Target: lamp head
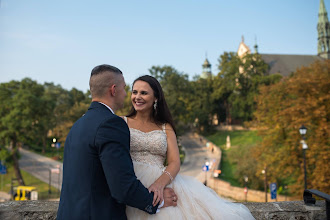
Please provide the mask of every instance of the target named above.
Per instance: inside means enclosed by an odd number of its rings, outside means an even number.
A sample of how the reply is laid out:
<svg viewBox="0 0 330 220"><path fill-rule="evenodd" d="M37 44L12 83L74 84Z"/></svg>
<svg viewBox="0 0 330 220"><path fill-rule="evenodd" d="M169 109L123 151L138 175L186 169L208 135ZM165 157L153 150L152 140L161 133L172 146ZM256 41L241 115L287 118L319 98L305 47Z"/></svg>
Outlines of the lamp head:
<svg viewBox="0 0 330 220"><path fill-rule="evenodd" d="M307 129L303 124L299 129L299 131L301 135L305 135L307 133Z"/></svg>

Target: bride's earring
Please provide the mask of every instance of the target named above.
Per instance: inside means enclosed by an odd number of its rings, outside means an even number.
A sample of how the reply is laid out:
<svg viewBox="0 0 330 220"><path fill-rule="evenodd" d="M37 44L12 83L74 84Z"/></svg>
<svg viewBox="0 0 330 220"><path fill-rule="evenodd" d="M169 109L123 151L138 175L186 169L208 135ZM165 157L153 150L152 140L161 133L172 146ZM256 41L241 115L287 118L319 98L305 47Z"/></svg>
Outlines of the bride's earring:
<svg viewBox="0 0 330 220"><path fill-rule="evenodd" d="M154 110L158 109L157 108L157 100L156 100L153 106Z"/></svg>

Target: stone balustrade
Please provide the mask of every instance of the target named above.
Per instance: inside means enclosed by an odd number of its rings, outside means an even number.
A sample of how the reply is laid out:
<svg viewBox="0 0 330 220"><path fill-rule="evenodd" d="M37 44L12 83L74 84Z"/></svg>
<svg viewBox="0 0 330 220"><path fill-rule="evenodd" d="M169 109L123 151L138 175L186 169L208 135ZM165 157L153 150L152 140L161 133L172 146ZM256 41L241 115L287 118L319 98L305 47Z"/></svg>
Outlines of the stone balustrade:
<svg viewBox="0 0 330 220"><path fill-rule="evenodd" d="M326 215L325 206L325 201L320 200L316 202L315 206L308 206L304 205L303 201L272 202L266 203L242 203L247 206L256 220L265 220L269 219L274 220L290 220L294 219L305 220L323 220L327 219ZM7 202L0 203L0 219L3 220L51 220L56 219L57 212L58 206L58 201L9 201Z"/></svg>

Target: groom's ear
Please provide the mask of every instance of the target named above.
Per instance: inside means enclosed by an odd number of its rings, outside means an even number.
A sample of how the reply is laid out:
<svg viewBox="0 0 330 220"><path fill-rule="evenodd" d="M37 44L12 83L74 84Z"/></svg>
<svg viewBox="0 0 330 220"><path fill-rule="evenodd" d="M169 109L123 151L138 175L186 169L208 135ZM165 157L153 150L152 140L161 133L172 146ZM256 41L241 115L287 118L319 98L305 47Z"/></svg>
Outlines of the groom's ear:
<svg viewBox="0 0 330 220"><path fill-rule="evenodd" d="M116 86L114 83L110 88L110 92L112 96L115 96L116 92Z"/></svg>

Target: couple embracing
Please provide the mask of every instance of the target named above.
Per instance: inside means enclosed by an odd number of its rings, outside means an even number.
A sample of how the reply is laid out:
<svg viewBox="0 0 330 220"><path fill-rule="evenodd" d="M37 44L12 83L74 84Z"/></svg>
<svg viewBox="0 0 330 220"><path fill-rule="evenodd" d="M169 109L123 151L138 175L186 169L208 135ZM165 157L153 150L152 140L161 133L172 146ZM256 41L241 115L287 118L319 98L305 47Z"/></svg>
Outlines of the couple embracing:
<svg viewBox="0 0 330 220"><path fill-rule="evenodd" d="M215 192L193 178L179 175L180 163L175 127L160 84L155 78L146 75L138 78L133 83L131 99L132 105L131 112L126 116L117 116L114 112L122 107L126 96L124 78L121 71L117 68L109 65L99 65L92 70L89 84L92 97L92 102L88 110L72 127L65 142L62 189L57 219L171 219L255 219L244 205L231 203L218 197ZM166 159L167 166L163 167Z"/></svg>

